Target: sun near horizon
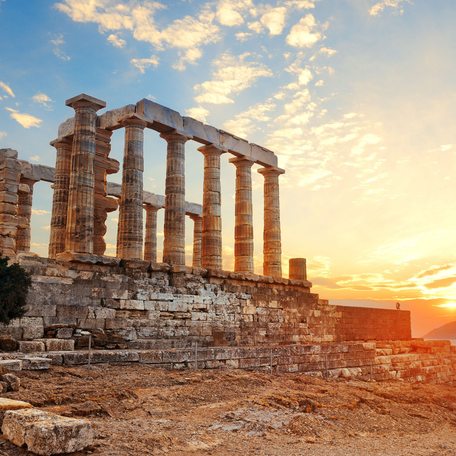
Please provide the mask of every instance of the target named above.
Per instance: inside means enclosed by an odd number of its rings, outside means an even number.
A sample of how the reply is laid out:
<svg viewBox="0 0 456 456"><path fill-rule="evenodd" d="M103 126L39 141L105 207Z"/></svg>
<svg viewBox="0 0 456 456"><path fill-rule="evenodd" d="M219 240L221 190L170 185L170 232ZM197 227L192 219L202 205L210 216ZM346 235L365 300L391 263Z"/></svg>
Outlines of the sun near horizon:
<svg viewBox="0 0 456 456"><path fill-rule="evenodd" d="M306 257L314 292L336 304L379 306L412 310L413 336L422 336L439 325L456 320L456 217L453 209L456 162L456 50L456 6L453 0L347 0L189 1L153 2L126 0L47 0L36 2L0 1L0 146L15 148L25 160L55 166L55 152L48 142L57 136L58 123L71 115L63 100L81 91L108 100L109 109L148 98L274 150L287 174L281 177L281 207L284 273L290 257ZM230 270L233 250L234 210L234 167L222 156L222 188L224 267ZM35 192L32 222L32 251L46 256L52 193L48 185L40 182ZM145 189L163 195L165 146L162 139L145 133ZM187 200L202 203L202 157L193 143L187 150ZM260 272L262 259L262 177L253 172L256 271ZM115 250L117 212L110 214L107 238L108 254ZM112 157L121 158L123 137L113 135ZM191 255L191 237L187 238L187 254Z"/></svg>

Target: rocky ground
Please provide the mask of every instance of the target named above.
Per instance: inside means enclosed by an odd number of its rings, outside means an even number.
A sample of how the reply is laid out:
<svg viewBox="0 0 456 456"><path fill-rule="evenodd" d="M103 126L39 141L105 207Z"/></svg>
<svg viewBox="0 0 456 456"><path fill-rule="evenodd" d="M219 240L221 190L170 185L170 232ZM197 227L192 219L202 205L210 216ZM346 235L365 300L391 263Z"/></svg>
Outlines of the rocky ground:
<svg viewBox="0 0 456 456"><path fill-rule="evenodd" d="M19 392L3 394L4 396L31 402L35 406L67 416L85 417L91 421L98 435L94 446L78 454L109 455L186 455L190 454L225 455L330 455L435 456L456 455L456 387L388 382L371 382L316 379L296 374L271 375L267 373L239 371L166 371L132 364L123 366L97 365L91 369L55 367L46 372L19 372L22 384ZM27 455L26 451L0 439L0 455Z"/></svg>

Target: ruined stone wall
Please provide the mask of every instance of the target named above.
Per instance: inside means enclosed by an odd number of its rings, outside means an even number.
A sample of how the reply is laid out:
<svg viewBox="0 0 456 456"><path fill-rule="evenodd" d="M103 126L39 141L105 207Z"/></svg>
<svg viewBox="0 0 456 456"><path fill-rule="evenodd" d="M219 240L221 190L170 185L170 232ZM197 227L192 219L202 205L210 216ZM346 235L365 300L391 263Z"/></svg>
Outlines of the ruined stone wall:
<svg viewBox="0 0 456 456"><path fill-rule="evenodd" d="M77 347L84 345L84 337L77 337L77 329L93 331L96 346L108 348L145 348L187 347L196 342L201 346L284 344L313 342L320 343L333 341L336 321L335 308L322 301L305 286L306 282L221 272L212 273L199 269L182 269L171 271L164 265L153 267L147 262L123 262L122 266L75 263L69 263L29 256L19 256L19 262L33 274L31 291L28 298L29 309L26 316L0 331L12 335L18 339L38 339L44 337L75 338Z"/></svg>
<svg viewBox="0 0 456 456"><path fill-rule="evenodd" d="M410 312L407 311L373 308L340 306L335 306L339 315L335 329L335 334L336 340L342 341L349 340L405 340L411 339L411 325Z"/></svg>

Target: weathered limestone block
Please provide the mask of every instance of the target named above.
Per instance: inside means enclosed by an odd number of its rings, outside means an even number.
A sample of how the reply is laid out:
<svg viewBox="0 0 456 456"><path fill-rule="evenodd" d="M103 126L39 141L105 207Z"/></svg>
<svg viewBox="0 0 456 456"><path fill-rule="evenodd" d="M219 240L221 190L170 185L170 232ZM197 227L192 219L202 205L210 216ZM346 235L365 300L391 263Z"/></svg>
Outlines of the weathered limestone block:
<svg viewBox="0 0 456 456"><path fill-rule="evenodd" d="M153 263L157 263L157 213L159 209L158 207L148 204L144 204L144 208L146 212L146 224L145 228L144 251L144 260Z"/></svg>
<svg viewBox="0 0 456 456"><path fill-rule="evenodd" d="M194 222L193 241L193 251L192 266L195 268L202 268L202 216L192 214L190 217Z"/></svg>
<svg viewBox="0 0 456 456"><path fill-rule="evenodd" d="M289 278L292 280L299 280L303 281L307 280L306 261L306 259L302 258L294 258L289 260Z"/></svg>
<svg viewBox="0 0 456 456"><path fill-rule="evenodd" d="M26 409L6 412L2 427L2 431L6 438L14 444L20 447L25 446L30 451L36 454L41 455L48 456L56 454L69 453L82 450L93 443L94 433L89 422L85 420L64 417L48 412L31 408Z"/></svg>
<svg viewBox="0 0 456 456"><path fill-rule="evenodd" d="M14 359L8 359L4 360L0 360L0 373L2 374L11 371L21 371L23 367L23 365L22 360Z"/></svg>
<svg viewBox="0 0 456 456"><path fill-rule="evenodd" d="M23 353L26 353L41 352L45 351L45 346L44 342L35 340L31 341L19 341L19 351Z"/></svg>
<svg viewBox="0 0 456 456"><path fill-rule="evenodd" d="M22 337L26 340L30 340L42 338L44 335L44 327L43 318L39 317L23 317L18 321L19 326L23 328L23 333Z"/></svg>
<svg viewBox="0 0 456 456"><path fill-rule="evenodd" d="M40 357L26 357L22 359L22 369L25 370L47 370L50 368L51 360L52 359Z"/></svg>
<svg viewBox="0 0 456 456"><path fill-rule="evenodd" d="M71 339L65 339L50 338L46 339L43 339L39 341L39 342L44 344L45 346L46 351L73 351L74 349L75 341Z"/></svg>
<svg viewBox="0 0 456 456"><path fill-rule="evenodd" d="M0 398L0 426L2 425L5 413L8 411L15 410L29 409L33 407L30 403L22 401L6 398Z"/></svg>

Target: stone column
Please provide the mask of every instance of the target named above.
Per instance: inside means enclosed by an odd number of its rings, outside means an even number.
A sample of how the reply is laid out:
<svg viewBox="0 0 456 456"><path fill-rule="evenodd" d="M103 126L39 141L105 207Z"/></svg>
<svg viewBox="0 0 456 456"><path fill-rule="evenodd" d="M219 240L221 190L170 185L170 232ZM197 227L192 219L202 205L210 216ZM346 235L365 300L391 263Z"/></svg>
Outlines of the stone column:
<svg viewBox="0 0 456 456"><path fill-rule="evenodd" d="M125 127L125 142L123 166L122 189L119 212L119 221L117 243L117 257L125 259L143 259L143 178L144 164L143 153L144 131L147 123L139 116L134 114L121 121Z"/></svg>
<svg viewBox="0 0 456 456"><path fill-rule="evenodd" d="M246 158L240 157L229 160L236 166L236 182L235 205L235 264L234 268L235 272L253 273L254 269L253 256L254 252L253 233L253 218L252 195L252 185L251 168L254 162Z"/></svg>
<svg viewBox="0 0 456 456"><path fill-rule="evenodd" d="M222 232L221 209L220 159L220 155L225 152L214 145L207 145L197 149L204 154L204 172L203 195L202 230L202 258L201 263L203 268L213 269L218 270L222 270Z"/></svg>
<svg viewBox="0 0 456 456"><path fill-rule="evenodd" d="M37 181L35 180L22 178L20 181L18 197L18 227L16 241L16 248L17 252L30 252L31 232L31 221L33 198L33 189L34 185Z"/></svg>
<svg viewBox="0 0 456 456"><path fill-rule="evenodd" d="M118 172L120 163L116 160L108 158L111 149L110 140L112 132L107 130L97 128L96 141L96 154L94 164L95 181L94 196L94 240L93 253L97 255L105 255L106 245L104 238L107 230L106 221L108 213L116 210L118 206L117 198L112 198L107 195L107 175Z"/></svg>
<svg viewBox="0 0 456 456"><path fill-rule="evenodd" d="M68 207L69 187L71 167L72 136L58 140L53 141L49 144L56 148L56 154L55 177L53 187L53 200L50 227L49 258L55 258L57 254L65 251L65 239L67 223Z"/></svg>
<svg viewBox="0 0 456 456"><path fill-rule="evenodd" d="M195 214L191 214L190 217L194 222L193 241L193 253L192 266L195 268L201 268L202 264L201 260L203 259L201 254L202 250L202 217Z"/></svg>
<svg viewBox="0 0 456 456"><path fill-rule="evenodd" d="M65 244L65 250L70 252L92 254L93 250L94 226L94 160L96 152L96 137L97 111L106 106L105 102L84 94L81 94L66 101L66 105L75 109L75 119L71 161L71 170L69 188L68 211Z"/></svg>
<svg viewBox="0 0 456 456"><path fill-rule="evenodd" d="M157 263L157 213L160 208L145 203L144 207L146 214L145 238L144 245L144 260L153 263Z"/></svg>
<svg viewBox="0 0 456 456"><path fill-rule="evenodd" d="M277 168L269 167L271 168L262 168L257 171L264 176L264 218L263 269L264 276L270 276L278 278L282 277L281 258L281 237L280 214L279 183L279 175L283 174L284 170Z"/></svg>
<svg viewBox="0 0 456 456"><path fill-rule="evenodd" d="M293 280L298 280L303 281L307 280L306 262L306 258L294 258L289 260L289 278Z"/></svg>
<svg viewBox="0 0 456 456"><path fill-rule="evenodd" d="M0 255L11 257L16 254L16 242L18 219L17 215L18 209L18 193L21 170L21 166L17 158L17 151L10 149L0 149Z"/></svg>
<svg viewBox="0 0 456 456"><path fill-rule="evenodd" d="M163 262L171 265L180 266L185 266L185 142L191 138L174 130L173 132L161 134L161 137L167 141L167 161L165 191L165 209Z"/></svg>

